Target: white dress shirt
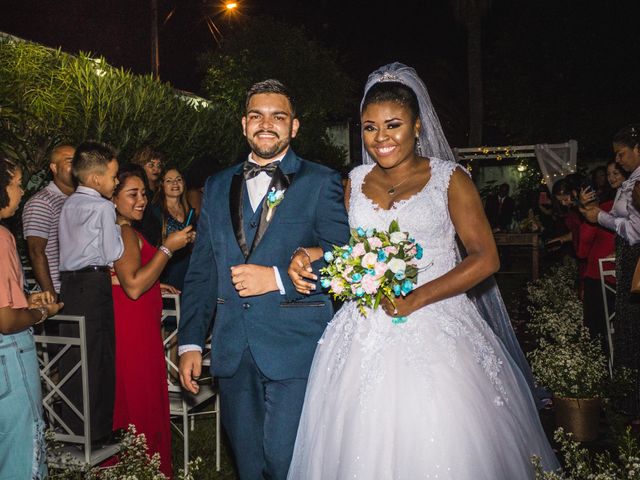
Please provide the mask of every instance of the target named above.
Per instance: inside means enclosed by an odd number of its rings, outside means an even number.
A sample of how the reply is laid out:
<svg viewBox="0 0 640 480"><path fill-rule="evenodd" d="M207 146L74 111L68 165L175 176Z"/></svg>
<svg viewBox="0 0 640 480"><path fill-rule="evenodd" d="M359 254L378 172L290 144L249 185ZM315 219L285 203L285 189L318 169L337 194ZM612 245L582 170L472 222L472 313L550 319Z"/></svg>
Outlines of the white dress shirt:
<svg viewBox="0 0 640 480"><path fill-rule="evenodd" d="M116 216L114 204L100 195L96 190L85 186L78 186L75 192L67 199L62 208L58 227L60 259L60 271L74 271L90 266L110 266L122 256L124 249L121 233L120 226L116 224Z"/></svg>
<svg viewBox="0 0 640 480"><path fill-rule="evenodd" d="M259 207L268 191L272 178L266 172L260 172L257 176L246 181L249 199L253 211L255 212ZM278 268L273 266L276 282L279 290L282 295L285 295L286 293ZM248 157L248 161L255 164L259 164L252 157L252 152ZM272 162L279 161L286 155L286 151L282 155L272 160Z"/></svg>
<svg viewBox="0 0 640 480"><path fill-rule="evenodd" d="M640 181L640 166L634 170L630 176L619 188L612 208L609 213L602 211L598 212L598 223L608 229L614 231L631 245L640 244L640 212L633 207L632 202L632 194L635 183Z"/></svg>

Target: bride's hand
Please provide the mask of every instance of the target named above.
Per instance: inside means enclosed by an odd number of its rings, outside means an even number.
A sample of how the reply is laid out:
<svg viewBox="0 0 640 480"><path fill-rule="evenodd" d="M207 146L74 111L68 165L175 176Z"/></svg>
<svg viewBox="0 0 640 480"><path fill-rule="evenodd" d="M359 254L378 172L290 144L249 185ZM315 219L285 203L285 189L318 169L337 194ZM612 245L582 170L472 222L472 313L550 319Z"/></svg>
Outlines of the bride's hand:
<svg viewBox="0 0 640 480"><path fill-rule="evenodd" d="M402 317L407 316L414 312L419 308L414 301L416 297L410 294L405 297L400 296L394 299L395 307L389 299L385 297L381 300L380 305L384 312L391 317Z"/></svg>
<svg viewBox="0 0 640 480"><path fill-rule="evenodd" d="M311 265L311 259L306 250L304 249L300 249L293 255L287 272L293 283L296 289L299 293L307 295L316 289L316 284L305 280L305 278L316 282L317 276L313 272Z"/></svg>

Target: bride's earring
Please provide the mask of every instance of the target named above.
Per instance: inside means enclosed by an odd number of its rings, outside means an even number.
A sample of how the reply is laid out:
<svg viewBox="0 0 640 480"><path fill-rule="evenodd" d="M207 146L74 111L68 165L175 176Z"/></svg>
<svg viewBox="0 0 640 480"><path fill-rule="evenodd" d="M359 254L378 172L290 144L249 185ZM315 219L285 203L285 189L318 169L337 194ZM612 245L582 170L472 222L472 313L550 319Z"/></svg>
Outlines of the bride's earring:
<svg viewBox="0 0 640 480"><path fill-rule="evenodd" d="M418 136L416 136L415 149L415 151L419 154L421 154L421 144Z"/></svg>

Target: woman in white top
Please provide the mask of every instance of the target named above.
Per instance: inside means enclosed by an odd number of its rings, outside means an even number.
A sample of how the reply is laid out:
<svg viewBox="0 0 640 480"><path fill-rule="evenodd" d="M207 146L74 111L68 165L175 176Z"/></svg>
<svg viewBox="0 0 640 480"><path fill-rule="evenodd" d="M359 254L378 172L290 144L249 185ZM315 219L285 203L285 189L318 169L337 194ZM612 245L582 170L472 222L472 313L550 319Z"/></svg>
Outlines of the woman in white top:
<svg viewBox="0 0 640 480"><path fill-rule="evenodd" d="M625 127L613 137L613 148L616 155L616 160L624 170L631 174L618 190L612 210L608 213L594 206L581 210L588 221L602 225L616 232L616 281L617 285L614 348L614 362L619 366L625 366L635 370L634 390L619 407L637 419L640 417L640 351L637 346L640 339L640 295L631 293L630 289L634 270L640 256L640 213L632 204L632 194L636 183L640 181L640 124L633 124Z"/></svg>

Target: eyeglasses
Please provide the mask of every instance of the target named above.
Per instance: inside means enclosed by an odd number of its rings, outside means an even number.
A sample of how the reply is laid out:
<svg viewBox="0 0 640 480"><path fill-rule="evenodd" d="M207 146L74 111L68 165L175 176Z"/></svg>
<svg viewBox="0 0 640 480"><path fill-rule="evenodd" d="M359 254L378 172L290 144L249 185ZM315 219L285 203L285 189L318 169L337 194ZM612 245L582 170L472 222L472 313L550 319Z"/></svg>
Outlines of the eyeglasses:
<svg viewBox="0 0 640 480"><path fill-rule="evenodd" d="M162 163L158 160L152 160L145 163L145 166L151 168L162 168Z"/></svg>

